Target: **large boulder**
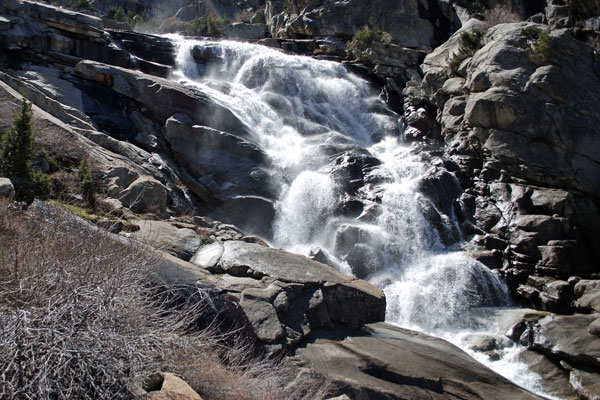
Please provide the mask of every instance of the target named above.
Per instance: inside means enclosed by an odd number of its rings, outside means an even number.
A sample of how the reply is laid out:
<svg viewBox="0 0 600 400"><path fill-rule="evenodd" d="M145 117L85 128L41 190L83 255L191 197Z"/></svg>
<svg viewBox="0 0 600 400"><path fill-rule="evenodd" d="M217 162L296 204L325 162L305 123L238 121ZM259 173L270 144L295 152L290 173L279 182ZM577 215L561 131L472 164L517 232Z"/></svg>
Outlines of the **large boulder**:
<svg viewBox="0 0 600 400"><path fill-rule="evenodd" d="M561 375L567 374L572 390L581 398L596 398L600 396L600 390L597 384L600 378L600 333L597 315L587 315L577 314L570 316L559 316L552 314L546 315L539 313L525 315L522 321L513 326L508 332L508 336L526 346L545 358L537 360L535 367L550 384L555 384L562 380ZM536 356L530 354L525 357L524 361L530 365ZM549 359L559 370L551 367L547 368L543 366ZM565 388L561 389L559 385L555 387L564 392Z"/></svg>
<svg viewBox="0 0 600 400"><path fill-rule="evenodd" d="M134 181L124 190L120 193L119 198L123 205L135 212L144 213L153 213L161 216L165 216L167 207L167 190L164 185L154 178L149 176L142 176Z"/></svg>
<svg viewBox="0 0 600 400"><path fill-rule="evenodd" d="M600 313L600 280L581 280L574 286L575 297L574 308L580 312Z"/></svg>
<svg viewBox="0 0 600 400"><path fill-rule="evenodd" d="M201 237L194 231L193 226L184 226L163 221L142 220L135 223L141 228L133 234L136 239L157 249L174 255L184 260L189 260L201 245Z"/></svg>
<svg viewBox="0 0 600 400"><path fill-rule="evenodd" d="M256 244L243 241L227 241L214 243L200 247L191 262L220 276L207 279L238 298L258 337L274 351L293 347L312 333L324 329L338 328L355 330L367 323L381 321L385 316L385 298L383 292L367 282L344 275L331 267L298 255Z"/></svg>
<svg viewBox="0 0 600 400"><path fill-rule="evenodd" d="M296 351L294 359L298 365L337 384L339 392L347 394L352 398L404 399L411 398L445 399L450 398L481 399L542 399L519 387L475 361L464 352L444 340L382 323L366 325L360 334L349 336L341 341L319 339Z"/></svg>

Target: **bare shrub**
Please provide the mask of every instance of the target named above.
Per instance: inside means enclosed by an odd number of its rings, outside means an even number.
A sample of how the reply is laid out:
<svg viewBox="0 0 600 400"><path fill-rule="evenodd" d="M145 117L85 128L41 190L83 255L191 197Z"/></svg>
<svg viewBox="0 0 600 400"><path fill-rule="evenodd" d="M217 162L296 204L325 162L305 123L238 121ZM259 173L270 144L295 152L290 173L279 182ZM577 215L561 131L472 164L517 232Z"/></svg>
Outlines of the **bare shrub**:
<svg viewBox="0 0 600 400"><path fill-rule="evenodd" d="M59 210L51 208L41 221L25 214L12 213L4 208L0 236L0 340L2 351L0 357L0 398L50 398L111 399L130 398L132 383L158 368L162 362L156 348L172 345L172 334L190 325L184 314L169 314L148 285L149 268L157 259L140 246L116 240L110 236L83 224ZM209 337L203 337L197 344L209 344Z"/></svg>
<svg viewBox="0 0 600 400"><path fill-rule="evenodd" d="M181 348L179 353L173 359L177 360L177 365L171 365L171 369L180 375L199 393L207 400L236 400L240 399L253 400L302 400L323 399L329 397L334 391L334 387L330 382L320 379L301 375L297 377L295 369L286 365L284 361L271 358L260 358L248 357L251 352L248 346L237 345L232 347L221 347L213 346L211 352L203 354L205 358L198 358L196 354L190 354L188 350Z"/></svg>
<svg viewBox="0 0 600 400"><path fill-rule="evenodd" d="M173 306L174 294L151 285L148 278L152 270L163 259L142 245L107 233L45 203L34 203L36 212L25 212L5 204L0 204L0 399L133 399L142 381L152 373L159 370L178 373L191 383L206 399L323 399L329 386L313 381L302 383L291 370L272 360L255 360L244 346L233 348L224 346L224 336L210 325L199 331L192 329L205 304L196 298Z"/></svg>
<svg viewBox="0 0 600 400"><path fill-rule="evenodd" d="M490 27L496 25L504 23L510 23L522 21L522 19L519 14L510 9L503 5L498 5L491 9L484 10L482 14L484 18L484 20L488 23Z"/></svg>

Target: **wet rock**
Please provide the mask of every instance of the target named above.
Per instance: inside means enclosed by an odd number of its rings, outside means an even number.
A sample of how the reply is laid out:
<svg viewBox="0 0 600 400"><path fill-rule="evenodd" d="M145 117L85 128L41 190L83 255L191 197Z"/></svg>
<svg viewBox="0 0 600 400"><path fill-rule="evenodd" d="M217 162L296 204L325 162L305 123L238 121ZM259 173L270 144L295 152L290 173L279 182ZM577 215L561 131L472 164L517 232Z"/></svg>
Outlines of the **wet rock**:
<svg viewBox="0 0 600 400"><path fill-rule="evenodd" d="M340 386L340 393L344 393L353 398L367 398L375 397L383 399L426 398L443 398L450 397L500 399L533 399L540 398L520 388L474 361L467 354L445 341L419 333L380 323L366 326L361 334L349 336L342 341L319 339L296 351L295 362L303 368L308 368L311 372L327 378ZM409 363L402 360L410 359Z"/></svg>
<svg viewBox="0 0 600 400"><path fill-rule="evenodd" d="M466 342L467 347L472 350L478 352L488 353L496 350L500 350L507 347L511 347L512 343L508 337L498 335L474 334L468 336Z"/></svg>
<svg viewBox="0 0 600 400"><path fill-rule="evenodd" d="M595 399L600 398L600 375L597 373L591 373L583 370L573 369L570 373L570 380L571 384L579 396L580 398Z"/></svg>
<svg viewBox="0 0 600 400"><path fill-rule="evenodd" d="M175 47L172 41L166 38L161 36L130 31L116 30L108 30L112 39L118 43L123 48L138 58L160 65L167 66L175 66Z"/></svg>
<svg viewBox="0 0 600 400"><path fill-rule="evenodd" d="M118 94L136 101L146 107L155 122L164 125L168 118L178 113L184 113L190 117L193 123L226 132L235 132L239 135L247 135L247 128L226 108L215 103L205 94L197 90L187 89L171 81L123 68L108 65L97 62L84 60L78 63L75 68L76 72L82 77L101 84ZM162 101L155 101L158 95Z"/></svg>
<svg viewBox="0 0 600 400"><path fill-rule="evenodd" d="M269 176L261 167L267 162L267 156L254 144L238 136L204 126L194 125L190 118L182 114L176 114L168 119L165 126L165 138L178 158L179 164L183 166L196 178L215 195L223 200L233 195L261 194L270 197L268 180ZM212 174L212 178L208 181L206 176ZM252 219L252 215L246 215L247 219ZM267 224L268 220L261 222Z"/></svg>
<svg viewBox="0 0 600 400"><path fill-rule="evenodd" d="M569 373L552 362L544 356L531 350L523 350L517 355L517 360L527 365L530 370L543 378L540 383L544 392L555 397L566 400L577 400L578 396L569 381Z"/></svg>
<svg viewBox="0 0 600 400"><path fill-rule="evenodd" d="M318 262L329 265L330 266L335 267L335 264L330 255L324 250L317 246L313 246L310 250L308 258L309 258Z"/></svg>
<svg viewBox="0 0 600 400"><path fill-rule="evenodd" d="M258 235L264 238L270 238L272 235L271 227L275 217L274 201L258 196L245 196L241 195L229 198L222 204L214 214L215 218L234 224L240 228L245 232L252 235ZM252 212L247 211L252 209Z"/></svg>
<svg viewBox="0 0 600 400"><path fill-rule="evenodd" d="M600 371L600 338L589 333L588 326L598 318L594 315L579 315L565 316L550 315L541 319L535 324L533 346L535 350L551 357L555 357L568 363L574 365L580 365L591 369L595 371Z"/></svg>
<svg viewBox="0 0 600 400"><path fill-rule="evenodd" d="M350 195L356 195L358 190L364 186L366 175L375 167L381 164L379 160L361 149L350 151L346 151L340 154L336 154L331 164L331 168L330 172L336 181L343 190Z"/></svg>

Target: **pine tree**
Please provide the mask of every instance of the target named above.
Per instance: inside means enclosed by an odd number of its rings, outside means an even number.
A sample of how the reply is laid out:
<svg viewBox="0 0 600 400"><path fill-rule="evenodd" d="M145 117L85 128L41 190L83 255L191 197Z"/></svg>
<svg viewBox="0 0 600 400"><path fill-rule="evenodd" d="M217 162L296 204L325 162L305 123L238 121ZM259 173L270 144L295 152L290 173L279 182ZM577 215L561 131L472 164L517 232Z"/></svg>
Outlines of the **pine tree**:
<svg viewBox="0 0 600 400"><path fill-rule="evenodd" d="M80 189L90 204L93 204L93 180L91 172L91 168L88 160L84 158L81 162L76 173L76 178L79 184Z"/></svg>
<svg viewBox="0 0 600 400"><path fill-rule="evenodd" d="M51 177L45 174L39 172L35 172L31 167L31 162L35 154L34 143L34 139L35 135L32 128L32 117L31 104L24 99L22 99L21 108L14 114L12 126L5 133L2 138L2 148L0 151L0 174L10 179L15 187L16 195L17 200L31 202L37 197L46 197L52 191L53 183Z"/></svg>
<svg viewBox="0 0 600 400"><path fill-rule="evenodd" d="M0 172L5 176L11 179L23 180L27 180L31 179L32 175L30 164L34 154L34 149L33 145L34 135L31 122L32 118L31 104L23 98L20 110L15 113L12 127L7 130L2 139L2 149L0 152Z"/></svg>

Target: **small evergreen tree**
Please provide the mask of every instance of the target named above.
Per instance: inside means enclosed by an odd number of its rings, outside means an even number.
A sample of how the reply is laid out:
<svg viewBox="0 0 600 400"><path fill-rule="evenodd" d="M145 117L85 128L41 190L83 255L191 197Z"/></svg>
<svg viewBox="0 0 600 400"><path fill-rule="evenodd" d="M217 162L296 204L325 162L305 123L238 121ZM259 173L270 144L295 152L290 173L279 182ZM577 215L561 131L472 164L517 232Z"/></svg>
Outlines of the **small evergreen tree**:
<svg viewBox="0 0 600 400"><path fill-rule="evenodd" d="M90 165L87 159L83 158L77 170L76 175L76 180L78 181L79 187L82 192L89 203L92 204L93 202L93 182Z"/></svg>
<svg viewBox="0 0 600 400"><path fill-rule="evenodd" d="M33 145L34 135L31 124L32 116L30 103L23 99L20 110L15 113L12 127L7 130L2 139L2 149L0 152L0 172L5 176L11 179L29 179L33 176L30 164L34 154L34 149Z"/></svg>
<svg viewBox="0 0 600 400"><path fill-rule="evenodd" d="M15 188L17 199L31 202L37 196L45 197L51 192L53 184L52 179L48 175L34 171L31 167L31 162L35 152L34 147L34 139L35 135L32 128L32 119L31 104L24 99L21 101L21 108L14 115L12 127L8 129L2 138L2 149L0 152L0 173L11 180Z"/></svg>
<svg viewBox="0 0 600 400"><path fill-rule="evenodd" d="M108 18L119 21L124 22L128 21L127 20L127 15L125 11L121 6L116 6L118 7L112 7L109 9L107 14Z"/></svg>
<svg viewBox="0 0 600 400"><path fill-rule="evenodd" d="M218 37L223 35L223 28L219 23L219 22L212 13L209 13L206 17L206 32L208 36L214 37Z"/></svg>

